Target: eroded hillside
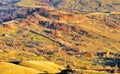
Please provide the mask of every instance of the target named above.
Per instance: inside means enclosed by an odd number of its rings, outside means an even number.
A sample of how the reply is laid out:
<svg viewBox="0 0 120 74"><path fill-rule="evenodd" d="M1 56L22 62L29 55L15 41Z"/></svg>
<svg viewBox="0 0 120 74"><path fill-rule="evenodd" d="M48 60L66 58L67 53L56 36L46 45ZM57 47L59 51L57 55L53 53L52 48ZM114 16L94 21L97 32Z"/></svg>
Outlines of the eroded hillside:
<svg viewBox="0 0 120 74"><path fill-rule="evenodd" d="M3 61L9 62L29 60L48 61L54 62L64 67L68 65L70 65L72 69L74 69L80 72L91 73L92 70L99 71L106 71L110 70L111 71L114 69L115 65L119 63L120 52L119 47L120 49L120 23L119 19L120 17L120 13L118 12L89 12L85 13L77 11L69 10L61 10L51 7L50 8L49 1L45 0L45 3L49 3L48 4L43 4L43 6L40 5L42 4L38 4L38 6L34 4L35 1L33 2L26 0L26 3L22 0L16 4L20 6L14 6L17 8L11 10L11 12L5 11L2 10L0 14L3 15L7 15L3 17L0 17L1 19L0 32L0 60ZM23 64L20 65L27 66L32 63L32 64L35 62L26 62L29 64L27 65L23 63ZM28 67L33 68L34 66L30 66ZM22 5L23 3L23 7L19 7ZM39 67L35 64L34 63L36 69L36 66ZM40 0L43 2L44 3L44 1ZM25 4L28 3L27 5ZM37 70L39 69L38 67Z"/></svg>

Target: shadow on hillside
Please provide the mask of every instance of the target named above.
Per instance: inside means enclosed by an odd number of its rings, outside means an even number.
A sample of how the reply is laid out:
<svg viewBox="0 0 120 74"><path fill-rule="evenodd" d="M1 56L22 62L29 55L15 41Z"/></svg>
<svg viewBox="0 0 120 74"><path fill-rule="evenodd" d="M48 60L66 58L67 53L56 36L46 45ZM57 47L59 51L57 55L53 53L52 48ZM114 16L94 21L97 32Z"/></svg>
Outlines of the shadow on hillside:
<svg viewBox="0 0 120 74"><path fill-rule="evenodd" d="M120 69L120 58L104 58L103 60L105 61L104 65L114 67L115 67L117 64Z"/></svg>

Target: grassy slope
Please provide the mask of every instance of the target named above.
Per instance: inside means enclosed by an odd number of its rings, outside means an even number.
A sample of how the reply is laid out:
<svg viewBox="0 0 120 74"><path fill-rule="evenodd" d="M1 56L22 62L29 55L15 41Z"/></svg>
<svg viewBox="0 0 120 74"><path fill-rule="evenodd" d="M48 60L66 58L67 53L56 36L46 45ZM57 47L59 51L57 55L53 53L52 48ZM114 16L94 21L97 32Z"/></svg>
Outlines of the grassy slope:
<svg viewBox="0 0 120 74"><path fill-rule="evenodd" d="M106 0L108 1L103 0L99 0L95 1L91 0L83 0L85 1L78 0L74 1L76 0L51 0L50 4L49 2L48 5L51 4L55 7L57 7L61 9L72 9L84 11L96 11L96 9L102 11L112 11L110 10L120 11L119 9L120 7L119 5L120 1L118 0L113 0L115 1L111 0ZM42 6L36 5L41 3L42 2L35 0L37 1L31 0L20 0L20 2L19 2L15 5L26 7L44 7ZM45 7L49 9L53 9L53 8L45 6L44 9Z"/></svg>
<svg viewBox="0 0 120 74"><path fill-rule="evenodd" d="M81 29L91 33L93 37L99 37L96 39L90 38L83 35L83 36L76 34L80 36L80 40L74 41L73 41L71 36L69 34L65 33L65 35L63 32L63 37L59 38L55 38L55 39L59 39L62 42L68 43L69 46L76 47L75 43L78 43L82 45L80 46L76 46L82 51L89 51L93 52L100 51L112 51L116 52L116 51L120 52L119 50L120 46L120 44L118 43L120 35L118 34L113 33L114 29L112 28L110 28L103 23L98 20L95 20L87 18L86 15L84 15L72 13L76 16L80 18L81 19L76 19L72 17L70 17L66 20L67 19L61 20L59 20L47 18L44 17L46 21L50 20L51 21L55 21L59 22L64 23L71 26L76 26L80 28L78 29ZM7 40L13 39L16 38L16 43L21 42L20 40L24 39L28 39L24 41L26 42L30 40L33 40L41 42L41 43L45 45L42 47L29 48L26 47L22 44L21 46L17 46L16 48L8 46L1 45L1 52L2 60L18 59L28 60L47 60L43 57L39 56L36 55L36 48L41 48L44 50L48 50L61 49L60 47L53 42L46 38L39 35L37 35L28 31L26 33L26 31L21 34L16 34L17 30L18 31L22 29L15 26L14 25L15 29L11 29L9 30L5 28L1 28L0 32L2 35L3 31L8 34L12 34L16 36L15 37L11 36L5 37L1 36L4 40L4 42L8 42ZM79 68L80 67L85 67L87 64L87 67L92 68L96 68L99 66L93 66L92 64L94 63L92 59L88 59L87 57L84 61L82 58L76 58L74 55L72 56L67 55L66 52L61 50L59 53L55 53L55 55L52 54L52 56L48 57L50 60L51 61L57 62L61 64L64 64L64 66L69 63L71 65L72 65ZM50 30L47 28L42 29L42 27L35 23L28 26L26 27L35 31L40 32L44 30ZM21 2L17 4L22 6L29 7L34 7L34 3L27 0L26 1L25 3L24 0L21 0ZM69 12L64 12L58 10L50 13L53 14L59 15L60 13L69 14ZM13 52L9 52L2 51L4 49L8 49L6 50L13 49ZM20 49L24 49L23 48L27 50L23 50L25 51L20 50L20 53L16 52ZM25 25L21 25L21 23L17 23L18 25L23 26ZM26 36L27 34L27 37L25 38L22 36ZM97 13L94 13L94 15L97 15ZM61 60L56 60L56 59L60 59ZM120 33L119 29L118 32L119 33ZM14 49L18 49L14 51ZM92 60L92 62L90 61L88 60ZM38 63L35 64L35 65L36 66ZM3 40L0 41L3 42ZM10 54L8 55L8 52ZM56 55L57 57L57 58L55 57ZM19 45L22 43L18 44ZM73 59L75 60L70 60ZM30 21L29 19L28 21ZM67 61L68 63L66 63ZM29 4L26 4L27 3ZM89 17L89 14L88 15ZM82 40L84 41L81 41ZM14 55L11 55L12 54ZM38 66L37 67L38 69Z"/></svg>
<svg viewBox="0 0 120 74"><path fill-rule="evenodd" d="M89 0L80 1L82 0L51 0L50 4L51 4L56 7L63 9L70 9L81 10L82 12L82 10L86 11L90 10L88 11L96 11L96 8L101 11L107 11L114 10L114 9L118 11L119 11L119 9L120 5L119 7L120 0L113 0L115 1L111 0L106 0L108 1L102 0L93 0L95 1L91 0L87 1ZM15 5L17 5L25 7L26 7L42 7L37 5L37 6L35 5L38 4L40 3L40 1L28 0L27 0L22 0ZM118 6L117 4L118 2ZM117 5L114 5L115 4Z"/></svg>
<svg viewBox="0 0 120 74"><path fill-rule="evenodd" d="M113 33L113 29L108 27L109 26L105 26L105 24L101 22L100 22L97 20L92 20L88 18L87 19L85 14L85 16L80 14L78 14L72 13L76 16L80 18L81 19L74 18L74 19L72 22L71 19L72 18L74 17L69 17L68 20L58 20L52 19L52 20L56 20L54 21L65 23L71 26L75 25L79 27L79 28L88 32L90 32L93 37L99 37L96 39L90 38L83 35L80 40L75 41L72 40L70 35L65 33L65 34L62 35L64 36L59 38L60 37L55 38L56 40L59 39L58 40L67 44L72 47L76 47L80 49L82 51L92 51L90 52L99 51L113 51L115 52L120 50L118 50L120 46L119 45L118 40L119 42L119 38L120 36L118 35ZM41 60L41 57L40 58L35 54L40 52L36 51L36 48L40 48L44 50L51 50L49 51L61 49L58 45L50 40L39 35L32 33L28 31L22 32L24 33L18 34L16 32L18 31L22 29L20 28L19 27L15 33L13 33L14 36L15 34L16 38L15 40L18 42L21 42L21 39L26 39L25 42L29 41L30 40L38 41L43 44L45 44L41 47L40 45L40 47L30 48L25 47L24 44L23 44L19 46L16 46L20 48L18 49L18 48L14 48L6 46L4 46L5 47L4 49L8 49L7 50L12 48L13 49L17 49L17 50L21 49L23 49L23 48L27 50L27 51L15 54L17 53L15 52L13 56L10 56L14 58L15 60L15 58L22 59L20 58L25 59L29 59L34 60L32 59ZM40 26L37 26L39 25L35 23L28 26L26 27L28 28L37 32L38 32L38 33L43 31L44 30L49 30L48 28L44 28ZM58 14L58 10L55 12L55 11L50 13L52 14L54 14L56 13L56 15L58 15L63 12L61 10ZM14 37L10 35L11 36L5 37L2 38L6 40L3 42L7 42L7 39L12 38ZM76 46L75 43L79 43L81 44L80 46ZM57 56L62 56L66 54L67 53L63 53L63 54ZM68 59L64 58L66 60L70 60L69 55L68 57L67 55ZM49 20L51 21L51 19L49 18L47 18L46 21ZM76 66L78 66L79 62L76 62ZM21 23L18 23L18 25L23 26L25 25L21 25ZM63 10L64 14L68 14L68 12L64 12ZM52 58L49 59L54 59L55 62L55 60L53 56ZM27 57L27 55L30 55L30 57ZM12 59L10 58L5 58L8 59ZM43 61L45 59L43 58L42 58ZM52 36L47 35L50 37ZM3 46L2 45L2 48L3 50ZM81 41L82 38L83 41ZM19 56L17 56L17 55L21 55ZM80 63L79 67L81 65ZM22 37L25 36L27 37ZM105 36L107 37L102 37ZM109 43L110 45L107 44ZM25 53L28 52L27 54ZM77 60L76 57L75 59ZM68 22L69 20L69 24ZM24 24L23 22L22 24ZM104 25L104 29L103 27ZM11 28L10 30L12 30ZM7 31L9 31L8 29ZM21 51L23 50L19 50ZM8 56L7 54L6 56ZM29 21L30 23L30 20ZM2 32L1 33L2 35ZM95 44L97 45L94 45ZM32 51L34 52L31 52Z"/></svg>
<svg viewBox="0 0 120 74"><path fill-rule="evenodd" d="M0 74L34 74L41 73L41 72L34 69L20 66L17 65L4 62L0 62L0 66L1 64L0 69Z"/></svg>
<svg viewBox="0 0 120 74"><path fill-rule="evenodd" d="M35 1L33 0L20 0L20 2L19 2L15 5L26 7L34 7L35 5Z"/></svg>
<svg viewBox="0 0 120 74"><path fill-rule="evenodd" d="M21 63L17 65L10 63L4 62L0 62L0 65L3 65L1 66L0 67L0 74L17 74L15 73L20 74L34 74L47 72L50 73L56 73L61 72L59 71L64 69L64 67L58 65L51 62L45 61L21 61L23 62L19 62Z"/></svg>
<svg viewBox="0 0 120 74"><path fill-rule="evenodd" d="M55 8L48 6L42 6L38 4L42 3L38 0L39 1L35 0L37 1L33 0L20 0L19 2L14 5L19 6L25 7L38 8L48 8L46 9L54 10Z"/></svg>
<svg viewBox="0 0 120 74"><path fill-rule="evenodd" d="M19 64L22 66L24 66L36 69L37 70L44 72L53 73L59 73L60 71L60 70L64 69L64 68L57 65L51 62L43 61L24 61Z"/></svg>
<svg viewBox="0 0 120 74"><path fill-rule="evenodd" d="M120 0L106 0L108 1L102 0L63 0L59 1L53 0L50 2L57 7L60 8L74 9L80 10L83 11L81 10L87 11L87 10L91 11L96 9L94 8L97 8L101 10L102 11L111 10L112 8L112 7L116 9L116 10L120 10L119 9L120 6L118 5L113 5L113 3L120 3ZM113 6L111 7L107 6L107 4L109 4ZM98 5L101 3L101 6Z"/></svg>

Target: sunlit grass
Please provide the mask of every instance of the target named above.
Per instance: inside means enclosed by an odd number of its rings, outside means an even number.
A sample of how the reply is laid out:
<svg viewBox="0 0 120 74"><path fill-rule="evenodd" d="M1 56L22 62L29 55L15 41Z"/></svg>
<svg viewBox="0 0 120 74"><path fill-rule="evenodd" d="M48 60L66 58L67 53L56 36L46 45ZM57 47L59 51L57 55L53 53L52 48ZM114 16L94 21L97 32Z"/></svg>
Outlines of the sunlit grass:
<svg viewBox="0 0 120 74"><path fill-rule="evenodd" d="M0 74L35 74L40 73L40 72L34 69L29 68L20 66L13 64L2 62L0 62Z"/></svg>
<svg viewBox="0 0 120 74"><path fill-rule="evenodd" d="M64 69L64 68L55 64L51 62L43 61L24 61L19 64L22 66L24 66L36 69L37 70L44 72L52 73L56 73L60 72L60 69Z"/></svg>

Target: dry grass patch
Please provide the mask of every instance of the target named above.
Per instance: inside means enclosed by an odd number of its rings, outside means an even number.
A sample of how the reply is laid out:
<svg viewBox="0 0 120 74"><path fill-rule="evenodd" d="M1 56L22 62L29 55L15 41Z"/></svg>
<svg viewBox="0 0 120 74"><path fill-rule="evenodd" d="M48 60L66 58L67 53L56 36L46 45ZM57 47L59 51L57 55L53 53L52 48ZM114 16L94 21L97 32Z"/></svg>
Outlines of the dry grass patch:
<svg viewBox="0 0 120 74"><path fill-rule="evenodd" d="M40 72L34 69L29 68L20 66L17 65L4 62L0 62L0 74L35 74L40 73Z"/></svg>
<svg viewBox="0 0 120 74"><path fill-rule="evenodd" d="M16 5L26 7L30 7L28 6L33 7L35 6L35 1L33 0L19 0L21 1L16 4Z"/></svg>
<svg viewBox="0 0 120 74"><path fill-rule="evenodd" d="M36 69L37 70L44 72L53 73L58 73L63 69L65 68L63 67L62 67L51 62L43 61L24 61L19 64L22 66L24 66Z"/></svg>

